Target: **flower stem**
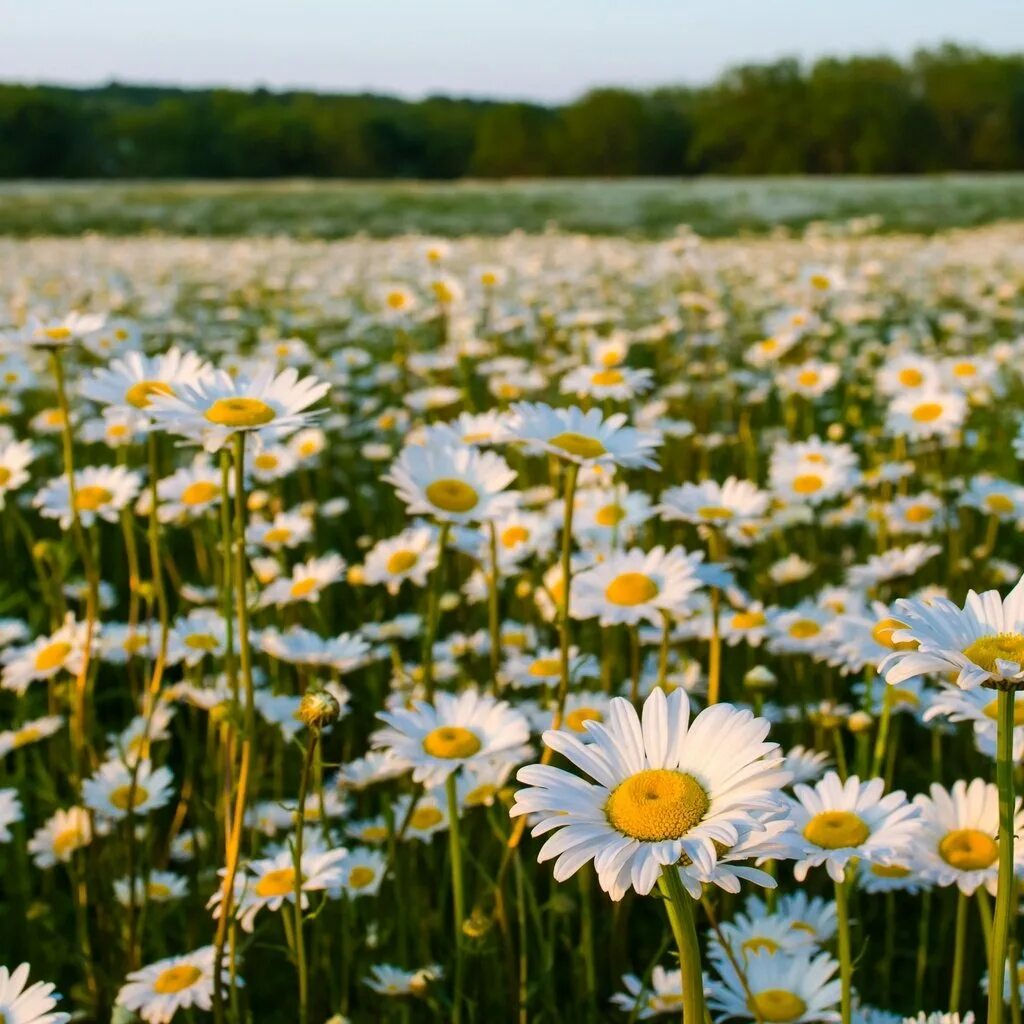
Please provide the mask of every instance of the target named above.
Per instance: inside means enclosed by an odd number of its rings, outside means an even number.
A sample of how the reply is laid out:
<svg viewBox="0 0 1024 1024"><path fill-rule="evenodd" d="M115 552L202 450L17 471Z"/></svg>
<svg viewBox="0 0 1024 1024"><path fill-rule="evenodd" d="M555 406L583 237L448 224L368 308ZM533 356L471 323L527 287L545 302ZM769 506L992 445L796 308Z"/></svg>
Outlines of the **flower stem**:
<svg viewBox="0 0 1024 1024"><path fill-rule="evenodd" d="M422 661L422 677L427 701L432 701L434 694L433 661L433 648L438 626L439 609L444 567L444 557L450 530L450 523L444 522L440 524L438 539L438 560L429 584L427 615L423 642Z"/></svg>
<svg viewBox="0 0 1024 1024"><path fill-rule="evenodd" d="M955 933L954 956L949 1003L949 1012L954 1013L958 1011L961 999L963 980L968 908L968 897L958 891Z"/></svg>
<svg viewBox="0 0 1024 1024"><path fill-rule="evenodd" d="M999 859L998 882L989 967L988 1024L1002 1024L1004 1005L1004 980L1014 908L1014 784L1013 741L1015 694L1013 690L999 690L997 700L997 736L996 779L999 803Z"/></svg>
<svg viewBox="0 0 1024 1024"><path fill-rule="evenodd" d="M490 570L488 577L488 615L490 639L490 662L492 677L493 692L497 693L499 688L498 680L501 650L499 595L499 574L497 532L495 522L492 520L488 522Z"/></svg>
<svg viewBox="0 0 1024 1024"><path fill-rule="evenodd" d="M666 908L671 928L677 945L682 975L683 1024L704 1024L705 1012L700 948L697 937L692 902L684 888L677 869L671 864L663 870L658 886L667 899Z"/></svg>
<svg viewBox="0 0 1024 1024"><path fill-rule="evenodd" d="M465 919L465 901L462 859L455 774L451 772L446 781L446 785L449 819L449 842L453 897L455 958L454 992L452 1008L452 1024L459 1024L461 1017L463 970L462 926Z"/></svg>
<svg viewBox="0 0 1024 1024"><path fill-rule="evenodd" d="M851 950L847 882L836 882L834 883L837 914L837 937L840 966L841 992L841 1006L842 1024L850 1024L852 1013L852 980L853 968Z"/></svg>
<svg viewBox="0 0 1024 1024"><path fill-rule="evenodd" d="M304 941L302 901L303 885L302 863L305 819L305 805L313 759L319 735L318 729L310 728L302 769L297 804L293 819L295 834L293 853L294 877L294 936L296 965L298 976L298 1024L308 1024L308 980Z"/></svg>
<svg viewBox="0 0 1024 1024"><path fill-rule="evenodd" d="M567 463L565 469L565 480L563 526L561 557L561 591L558 612L560 635L560 679L552 728L558 730L561 726L570 680L570 609L572 528L576 486L579 467L574 463Z"/></svg>

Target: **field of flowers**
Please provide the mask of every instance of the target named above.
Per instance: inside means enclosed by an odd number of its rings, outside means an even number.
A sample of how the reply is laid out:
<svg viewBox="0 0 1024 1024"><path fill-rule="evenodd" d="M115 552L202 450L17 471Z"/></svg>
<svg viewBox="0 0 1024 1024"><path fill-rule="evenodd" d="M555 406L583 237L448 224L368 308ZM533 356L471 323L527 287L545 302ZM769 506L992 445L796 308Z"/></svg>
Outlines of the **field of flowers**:
<svg viewBox="0 0 1024 1024"><path fill-rule="evenodd" d="M1018 935L1024 699L1023 487L1024 225L920 236L871 234L863 224L787 238L710 241L686 230L655 242L564 234L331 241L169 238L0 240L0 985L0 1024L84 1022L623 1022L645 1020L897 1024L908 1015L960 1012L1020 1024L1024 974Z"/></svg>

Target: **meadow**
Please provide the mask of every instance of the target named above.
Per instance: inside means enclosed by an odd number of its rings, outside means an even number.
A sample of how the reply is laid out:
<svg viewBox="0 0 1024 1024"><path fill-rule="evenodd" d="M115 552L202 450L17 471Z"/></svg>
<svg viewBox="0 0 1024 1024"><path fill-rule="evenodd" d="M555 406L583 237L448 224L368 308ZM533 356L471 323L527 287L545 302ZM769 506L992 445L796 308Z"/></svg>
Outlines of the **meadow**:
<svg viewBox="0 0 1024 1024"><path fill-rule="evenodd" d="M955 226L1012 217L1024 199L1021 179L946 179L927 189L919 182L464 185L5 186L0 201L0 641L0 1023L101 1022L614 1022L895 1024L923 1012L933 1024L1020 1022L1024 975L1018 932L1024 741L1024 488L1018 481L1024 448L1024 223Z"/></svg>

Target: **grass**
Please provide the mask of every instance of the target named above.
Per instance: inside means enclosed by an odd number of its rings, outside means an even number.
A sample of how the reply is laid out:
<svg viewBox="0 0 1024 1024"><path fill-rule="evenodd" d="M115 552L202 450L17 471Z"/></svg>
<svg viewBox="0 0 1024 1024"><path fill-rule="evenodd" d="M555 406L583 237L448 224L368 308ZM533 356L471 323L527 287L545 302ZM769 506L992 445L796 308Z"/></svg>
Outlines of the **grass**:
<svg viewBox="0 0 1024 1024"><path fill-rule="evenodd" d="M431 183L286 180L265 182L15 182L0 184L0 234L21 237L41 235L77 236L85 231L117 236L155 232L170 235L345 237L363 233L380 238L404 233L497 235L516 230L538 232L551 228L574 232L655 237L670 235L683 223L710 237L802 227L816 221L840 221L868 216L880 219L880 229L926 232L1024 218L1024 176L1020 175L959 175L924 178L813 178L578 180Z"/></svg>

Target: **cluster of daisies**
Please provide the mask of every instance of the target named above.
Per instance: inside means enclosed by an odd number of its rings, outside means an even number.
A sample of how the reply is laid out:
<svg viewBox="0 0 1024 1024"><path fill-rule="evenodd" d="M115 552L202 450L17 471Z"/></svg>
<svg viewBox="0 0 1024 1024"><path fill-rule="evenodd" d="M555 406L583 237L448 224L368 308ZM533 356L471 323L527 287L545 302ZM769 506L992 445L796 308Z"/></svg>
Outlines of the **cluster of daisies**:
<svg viewBox="0 0 1024 1024"><path fill-rule="evenodd" d="M1014 879L1024 878L1022 806L1006 792L1024 755L1024 487L1016 482L1024 449L1019 229L1008 227L925 240L812 230L805 238L710 243L686 231L653 243L560 236L335 243L143 240L6 243L0 253L0 629L0 907L18 925L0 940L0 1024L59 1024L70 1019L372 1021L391 1007L405 1019L638 1019L895 1024L923 1011L931 1024L959 1024L999 992L1009 1012L1024 996Z"/></svg>

